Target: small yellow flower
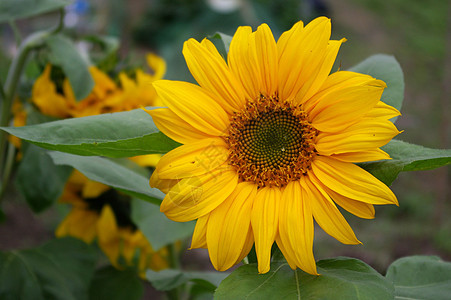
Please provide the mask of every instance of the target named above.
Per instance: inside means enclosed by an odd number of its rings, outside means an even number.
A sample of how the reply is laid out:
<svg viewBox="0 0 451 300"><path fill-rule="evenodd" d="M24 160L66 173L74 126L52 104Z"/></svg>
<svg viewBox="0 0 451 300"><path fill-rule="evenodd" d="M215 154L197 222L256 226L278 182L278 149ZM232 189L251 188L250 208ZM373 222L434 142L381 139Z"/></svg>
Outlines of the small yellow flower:
<svg viewBox="0 0 451 300"><path fill-rule="evenodd" d="M112 265L119 269L129 266L135 266L143 277L146 269L160 270L168 267L168 251L165 247L156 252L142 233L133 223L127 213L130 203L117 197L117 193L113 191L110 187L88 179L78 171L74 171L67 183L60 201L73 205L72 209L56 230L56 237L71 236L80 239L87 243L91 243L96 239L101 249L109 259Z"/></svg>
<svg viewBox="0 0 451 300"><path fill-rule="evenodd" d="M330 73L339 49L344 40L330 40L331 24L329 19L320 17L305 26L301 21L297 23L276 42L268 25L262 24L254 33L250 27L239 27L232 39L226 63L211 42L205 39L200 43L192 39L184 43L183 54L191 73L199 85L174 81L158 81L154 83L155 89L167 107L149 111L159 129L168 136L183 144L162 157L150 180L151 187L158 187L167 194L161 205L161 210L170 219L181 222L197 220L191 248L207 247L213 266L218 270L226 270L243 259L255 243L259 273L267 273L270 267L271 247L275 241L293 270L298 267L311 274L318 274L313 254L314 220L330 235L345 244L360 244L355 234L338 209L338 205L357 216L370 219L374 217L374 205L397 204L397 199L388 187L353 163L389 159L389 155L379 149L400 132L389 119L400 114L397 110L380 101L386 83L370 76L346 71Z"/></svg>

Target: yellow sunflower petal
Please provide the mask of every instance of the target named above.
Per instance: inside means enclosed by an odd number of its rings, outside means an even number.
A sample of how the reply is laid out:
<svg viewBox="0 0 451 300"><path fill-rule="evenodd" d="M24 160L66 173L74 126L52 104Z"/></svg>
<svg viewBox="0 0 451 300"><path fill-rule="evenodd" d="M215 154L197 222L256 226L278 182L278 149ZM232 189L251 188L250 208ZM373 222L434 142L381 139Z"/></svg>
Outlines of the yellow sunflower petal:
<svg viewBox="0 0 451 300"><path fill-rule="evenodd" d="M265 273L269 271L270 267L271 248L275 240L275 238L278 232L279 212L279 206L282 195L280 188L267 187L259 189L259 190L254 201L254 205L252 209L251 217L251 221L255 242L255 246L258 262L258 273Z"/></svg>
<svg viewBox="0 0 451 300"><path fill-rule="evenodd" d="M332 154L331 157L338 160L345 162L364 162L382 160L391 159L389 155L387 153L380 149L375 149L373 150L362 151L356 152L352 152L337 154Z"/></svg>
<svg viewBox="0 0 451 300"><path fill-rule="evenodd" d="M312 171L321 183L336 192L351 199L368 203L381 205L386 204L398 204L396 197L390 189L383 183L366 171L356 165L339 161L332 158L321 156L317 156L312 165Z"/></svg>
<svg viewBox="0 0 451 300"><path fill-rule="evenodd" d="M184 144L201 139L212 137L212 135L208 135L199 130L195 128L190 124L178 116L173 112L169 109L165 108L160 108L162 109L144 110L152 116L154 122L160 131L172 139L180 143Z"/></svg>
<svg viewBox="0 0 451 300"><path fill-rule="evenodd" d="M134 256L139 247L137 245L134 240L139 233L137 231L133 232L130 228L119 228L119 234L121 241L122 241L120 250L120 254L125 260L128 265L132 265ZM144 256L141 252L139 257Z"/></svg>
<svg viewBox="0 0 451 300"><path fill-rule="evenodd" d="M316 139L316 150L322 155L326 155L373 150L386 144L394 137L400 133L394 124L388 120L368 118L363 118L362 120L337 133L327 133L321 132Z"/></svg>
<svg viewBox="0 0 451 300"><path fill-rule="evenodd" d="M268 25L267 24L263 24L258 27L256 32L254 33L255 37L255 41L256 59L260 73L256 75L261 77L262 88L261 93L266 96L273 96L277 90L278 86L278 61L277 46L272 33Z"/></svg>
<svg viewBox="0 0 451 300"><path fill-rule="evenodd" d="M239 263L248 255L254 244L254 238L252 230L252 228L251 227L248 231L247 237L245 238L245 242L241 250L241 252L238 258L235 262L235 264L237 264Z"/></svg>
<svg viewBox="0 0 451 300"><path fill-rule="evenodd" d="M95 83L95 84L91 93L96 95L98 98L102 99L106 98L107 94L116 89L117 89L117 87L113 80L105 73L101 71L101 70L94 66L91 66L89 69Z"/></svg>
<svg viewBox="0 0 451 300"><path fill-rule="evenodd" d="M206 174L198 176L185 178L176 183L165 197L159 209L165 213L167 217L175 221L184 222L196 219L210 212L223 202L233 191L237 185L238 175L228 165L224 165Z"/></svg>
<svg viewBox="0 0 451 300"><path fill-rule="evenodd" d="M210 213L207 214L199 218L196 222L195 228L193 233L191 245L190 249L201 248L207 248L207 241L206 237L208 221L210 216Z"/></svg>
<svg viewBox="0 0 451 300"><path fill-rule="evenodd" d="M395 108L381 101L379 101L373 109L368 112L365 116L365 117L372 118L381 118L387 120L401 115L401 113Z"/></svg>
<svg viewBox="0 0 451 300"><path fill-rule="evenodd" d="M279 235L284 245L295 253L296 265L305 271L313 275L317 275L316 265L313 253L313 246L314 230L313 217L309 199L306 197L306 193L302 189L299 181L293 181L288 184L283 192L280 206L279 229Z"/></svg>
<svg viewBox="0 0 451 300"><path fill-rule="evenodd" d="M333 100L334 96L330 96L331 94L336 93L340 93L351 87L359 87L371 85L377 80L372 77L368 75L347 71L339 71L329 75L317 92L305 102L303 102L304 99L297 99L297 101L303 103L304 110L308 112L311 120L319 110L324 106L328 106L331 99ZM319 103L321 108L314 109ZM375 105L368 107L369 111Z"/></svg>
<svg viewBox="0 0 451 300"><path fill-rule="evenodd" d="M311 119L312 125L319 130L324 132L340 132L367 113L377 104L386 86L384 82L379 80L373 80L373 81L363 86L351 86L333 91L326 95L309 113L309 119Z"/></svg>
<svg viewBox="0 0 451 300"><path fill-rule="evenodd" d="M279 93L281 98L286 100L294 98L297 93L303 88L302 95L305 95L316 79L326 56L326 51L331 32L331 28L330 19L321 17L314 20L304 27L297 25L296 29L282 39L279 47L282 51L279 56L279 65L280 69L279 76ZM325 80L332 66L329 62L330 67L328 71L325 67L322 71L327 73L326 76L321 75L318 80Z"/></svg>
<svg viewBox="0 0 451 300"><path fill-rule="evenodd" d="M56 85L52 82L50 77L51 69L51 65L48 64L45 68L43 72L36 80L33 86L32 91L32 101L39 109L43 114L60 118L64 118L69 116L69 110L68 103L67 99L58 93L57 94Z"/></svg>
<svg viewBox="0 0 451 300"><path fill-rule="evenodd" d="M152 83L155 89L164 102L174 113L200 131L212 135L220 136L224 134L229 123L229 119L227 114L221 106L215 102L205 90L198 86L190 83L185 82L162 80Z"/></svg>
<svg viewBox="0 0 451 300"><path fill-rule="evenodd" d="M305 189L307 196L310 201L314 218L320 227L327 233L342 243L347 244L359 244L361 243L356 237L352 229L336 206L322 187L322 184L317 181L311 174L310 176L301 181L301 186Z"/></svg>
<svg viewBox="0 0 451 300"><path fill-rule="evenodd" d="M304 28L304 25L302 21L299 21L293 25L291 29L282 33L277 42L277 45L279 57L286 55L284 51L289 51L288 47L289 48L291 44L290 41L293 37L293 36L297 36L301 35Z"/></svg>
<svg viewBox="0 0 451 300"><path fill-rule="evenodd" d="M110 187L106 185L96 181L88 180L83 187L82 192L82 197L85 198L95 198L99 196L110 188Z"/></svg>
<svg viewBox="0 0 451 300"><path fill-rule="evenodd" d="M98 241L99 246L102 250L107 256L112 264L117 267L118 266L118 262L120 246L120 240L117 223L113 211L109 205L105 205L102 209L100 217L97 223Z"/></svg>
<svg viewBox="0 0 451 300"><path fill-rule="evenodd" d="M260 95L262 83L261 82L261 76L257 76L260 72L259 67L256 60L255 39L251 39L252 31L251 27L243 26L238 28L231 41L228 56L228 64L232 73L234 74L236 78L240 80L245 92L246 99L255 99Z"/></svg>
<svg viewBox="0 0 451 300"><path fill-rule="evenodd" d="M142 155L128 158L132 161L141 166L146 167L156 167L162 156L161 154L150 154L146 155Z"/></svg>
<svg viewBox="0 0 451 300"><path fill-rule="evenodd" d="M151 75L151 79L154 80L162 79L163 78L165 73L166 73L166 64L165 60L161 57L157 55L152 53L148 53L146 56L146 60L148 65L153 71L153 75Z"/></svg>
<svg viewBox="0 0 451 300"><path fill-rule="evenodd" d="M156 171L161 179L182 178L196 176L204 174L213 170L223 164L228 157L228 149L223 139L219 138L215 138L213 139L205 139L201 140L181 146L172 150L162 157L157 166Z"/></svg>
<svg viewBox="0 0 451 300"><path fill-rule="evenodd" d="M329 75L333 66L339 50L342 43L346 41L346 39L342 39L340 40L330 40L327 46L325 53L321 62L320 66L314 70L314 73L310 77L304 84L296 95L297 104L301 104L314 95L321 87Z"/></svg>
<svg viewBox="0 0 451 300"><path fill-rule="evenodd" d="M184 43L182 52L184 56L190 72L199 84L201 86L215 95L218 103L229 112L240 108L244 103L244 93L238 80L229 70L225 61L217 51L213 52L211 47L207 46L209 42L204 42L204 46L192 38Z"/></svg>
<svg viewBox="0 0 451 300"><path fill-rule="evenodd" d="M330 196L334 202L349 212L361 218L368 219L373 219L375 215L375 210L373 205L364 202L353 200L347 197L345 197L324 186L324 188Z"/></svg>
<svg viewBox="0 0 451 300"><path fill-rule="evenodd" d="M295 250L290 247L288 247L288 245L283 244L281 237L280 239L280 234L278 234L275 239L278 247L281 252L288 263L291 269L295 270L297 267L297 260L295 256Z"/></svg>
<svg viewBox="0 0 451 300"><path fill-rule="evenodd" d="M96 224L99 217L97 213L86 209L72 208L72 210L60 224L57 229L55 233L56 237L72 236L82 240L86 243L91 243L97 235Z"/></svg>
<svg viewBox="0 0 451 300"><path fill-rule="evenodd" d="M235 190L224 202L211 212L207 232L207 241L210 259L216 270L220 271L224 271L233 266L240 257L245 247L249 231L251 231L250 222L250 217L252 209L253 200L257 192L257 187L254 183L243 182L238 184Z"/></svg>
<svg viewBox="0 0 451 300"><path fill-rule="evenodd" d="M151 176L149 182L150 187L155 188L157 188L162 191L162 192L167 194L179 181L178 179L161 179L158 174L159 173L154 171Z"/></svg>

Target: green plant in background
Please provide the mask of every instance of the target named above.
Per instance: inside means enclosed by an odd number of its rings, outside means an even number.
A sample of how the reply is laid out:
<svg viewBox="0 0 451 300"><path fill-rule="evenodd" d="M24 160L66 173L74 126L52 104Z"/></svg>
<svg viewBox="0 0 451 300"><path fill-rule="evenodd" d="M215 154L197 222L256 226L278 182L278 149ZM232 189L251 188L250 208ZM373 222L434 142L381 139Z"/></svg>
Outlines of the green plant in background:
<svg viewBox="0 0 451 300"><path fill-rule="evenodd" d="M318 261L315 268L320 275L311 275L296 267L315 273L284 248L281 253L271 241L267 249L246 249L244 264L230 273L182 269L179 257L185 246L181 241L193 234L194 223L177 223L166 218L159 207L163 200L185 192L174 189L181 177L161 181L158 185L161 191L149 187L148 182L155 163L155 156L144 164L142 159L129 157L164 154L179 147L186 137L198 134L198 129L182 134L173 132L164 122L185 122L156 113L162 109L149 108L153 119L138 106L163 106L150 83L162 77L162 61L153 56L147 60L154 73L148 76L138 69L128 73L118 71L115 67L117 44L112 38L89 38L91 42L101 44L103 51L95 67L81 55L70 38L61 33L61 24L54 29L37 33L23 41L9 69L7 81L1 85L2 124L0 156L1 160L2 195L8 185L13 168L17 166L16 178L19 188L34 211L44 211L59 198L73 204L73 209L56 232L58 236L70 235L90 243L97 236L97 243L112 263L103 256L96 246L70 237L54 239L35 249L0 251L0 299L140 299L143 293L142 278L173 299L201 299L214 297L218 299L281 299L391 299L395 297L418 299L446 299L450 292L451 264L436 257L413 256L394 261L384 276L360 260L342 257ZM392 140L381 148L392 158L388 160L360 159L358 165L381 181L381 189L386 189L401 172L433 169L451 163L451 150L431 149L397 140ZM392 110L379 102L380 112L401 110L404 91L404 80L401 68L392 56L374 55L349 70L367 74L386 83L381 99L397 109ZM68 2L60 0L47 0L37 4L33 1L19 7L12 1L0 1L0 21L9 21L53 10L61 10ZM23 108L13 104L17 97L17 88L26 64L36 67L33 90ZM160 252L165 270L142 262L148 253L148 247L143 245L143 236L152 249ZM225 59L228 55L231 37L218 33L211 39L219 46ZM158 175L192 167L184 165L172 165L153 172L153 183ZM188 195L204 192L194 176L183 188L190 188ZM202 247L205 240L202 226L197 226L192 240ZM20 144L21 160L15 163L15 147L7 141L7 132L16 146ZM207 39L198 50L207 53L216 53ZM193 96L193 103L187 105L186 110L204 109ZM201 85L208 85L209 77L195 77ZM17 123L23 127L9 126L15 114ZM162 90L161 94L177 93L177 89ZM236 56L246 50L231 47ZM185 214L188 206L176 209L178 213ZM178 163L167 155L166 164ZM227 66L221 57L217 62L219 66ZM213 98L214 90L202 93ZM197 119L192 119L190 124L198 128ZM165 104L170 103L167 95L162 97ZM263 187L273 179L265 178ZM210 115L213 121L221 116ZM81 222L90 219L92 225ZM262 50L269 46L262 42ZM394 134L381 143L387 143ZM272 89L268 81L265 88Z"/></svg>

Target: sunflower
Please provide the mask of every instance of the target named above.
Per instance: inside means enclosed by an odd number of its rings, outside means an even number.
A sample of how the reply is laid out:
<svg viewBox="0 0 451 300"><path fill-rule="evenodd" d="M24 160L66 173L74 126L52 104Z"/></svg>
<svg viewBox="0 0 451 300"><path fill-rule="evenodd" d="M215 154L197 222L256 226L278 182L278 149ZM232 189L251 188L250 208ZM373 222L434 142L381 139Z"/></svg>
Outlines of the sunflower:
<svg viewBox="0 0 451 300"><path fill-rule="evenodd" d="M70 236L80 239L87 243L91 243L96 239L99 246L109 259L112 265L119 269L130 266L136 267L142 277L147 269L160 270L168 267L168 251L165 247L156 252L143 234L130 219L130 200L107 186L90 180L78 171L74 171L65 186L60 202L71 204L72 209L56 230L56 237Z"/></svg>
<svg viewBox="0 0 451 300"><path fill-rule="evenodd" d="M85 98L79 101L76 100L72 88L68 79L64 79L62 84L61 91L59 91L57 85L51 78L52 66L47 64L42 74L37 78L32 90L32 101L43 114L59 118L81 117L116 112L131 110L145 106L159 106L162 104L160 99L158 98L152 85L155 80L161 79L166 71L166 63L161 57L150 53L146 58L148 65L152 70L154 74L148 74L137 68L134 80L122 71L119 75L120 86L115 83L108 75L94 66L89 67L89 71L94 81L94 87L90 94Z"/></svg>
<svg viewBox="0 0 451 300"><path fill-rule="evenodd" d="M154 83L155 89L167 107L148 111L159 129L165 134L183 145L162 156L150 180L150 185L167 193L161 204L161 210L170 219L181 222L197 220L190 248L208 248L211 263L218 270L226 270L243 259L255 244L259 273L266 273L270 268L271 247L275 241L292 269L300 268L311 274L317 274L313 252L314 220L330 235L345 244L360 244L353 231L338 209L338 205L360 218L374 218L374 205L397 204L397 199L388 187L354 163L387 159L390 155L379 149L400 132L389 119L399 115L399 111L379 100L387 84L370 76L347 71L330 73L340 46L345 40L330 40L331 24L329 19L321 16L305 26L299 21L276 42L269 27L263 23L254 33L250 27L238 27L231 42L226 63L213 44L206 38L200 43L193 39L186 41L183 48L183 54L191 73L199 85L183 82L161 80Z"/></svg>

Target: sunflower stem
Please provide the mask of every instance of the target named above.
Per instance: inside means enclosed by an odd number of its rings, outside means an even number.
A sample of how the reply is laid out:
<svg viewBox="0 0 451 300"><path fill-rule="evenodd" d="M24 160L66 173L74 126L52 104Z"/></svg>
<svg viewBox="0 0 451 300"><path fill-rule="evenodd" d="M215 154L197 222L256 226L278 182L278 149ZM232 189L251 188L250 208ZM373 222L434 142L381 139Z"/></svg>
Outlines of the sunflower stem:
<svg viewBox="0 0 451 300"><path fill-rule="evenodd" d="M9 143L8 145L7 154L5 160L5 169L1 180L0 193L0 199L2 199L8 185L12 169L14 162L15 152L15 148L13 144Z"/></svg>
<svg viewBox="0 0 451 300"><path fill-rule="evenodd" d="M169 264L171 269L180 269L179 250L178 252L177 248L175 244L171 244L168 246L169 258ZM183 291L185 284L184 284L166 292L169 299L172 299L177 300L182 298L183 292Z"/></svg>
<svg viewBox="0 0 451 300"><path fill-rule="evenodd" d="M18 46L22 43L22 36L20 31L16 24L12 19L10 22L9 20L9 24L13 32L17 47Z"/></svg>
<svg viewBox="0 0 451 300"><path fill-rule="evenodd" d="M57 26L49 30L37 32L32 34L23 41L19 46L17 55L13 59L10 66L4 87L0 88L1 105L0 124L1 127L8 126L12 115L11 109L21 75L29 54L34 49L40 47L44 44L46 38L51 35L59 32L63 28L64 10L60 9L60 17ZM8 155L5 154L7 143L7 133L3 131L0 134L0 175L2 180L0 194L0 202L5 191L6 186L5 182L9 182L9 177L11 172L10 168L12 164L9 161L10 154L8 149ZM14 31L14 25L11 25Z"/></svg>

